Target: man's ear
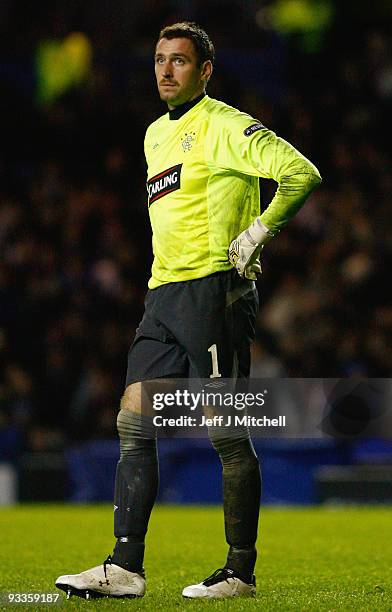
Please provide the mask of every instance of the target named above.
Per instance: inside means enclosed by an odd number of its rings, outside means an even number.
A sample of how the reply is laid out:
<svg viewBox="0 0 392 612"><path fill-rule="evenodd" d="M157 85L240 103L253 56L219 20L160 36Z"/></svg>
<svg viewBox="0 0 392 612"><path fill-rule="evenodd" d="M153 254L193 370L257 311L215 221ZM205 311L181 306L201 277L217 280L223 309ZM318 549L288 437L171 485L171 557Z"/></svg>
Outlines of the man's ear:
<svg viewBox="0 0 392 612"><path fill-rule="evenodd" d="M213 72L213 66L211 61L210 60L206 60L203 64L201 74L201 78L206 81L207 84Z"/></svg>

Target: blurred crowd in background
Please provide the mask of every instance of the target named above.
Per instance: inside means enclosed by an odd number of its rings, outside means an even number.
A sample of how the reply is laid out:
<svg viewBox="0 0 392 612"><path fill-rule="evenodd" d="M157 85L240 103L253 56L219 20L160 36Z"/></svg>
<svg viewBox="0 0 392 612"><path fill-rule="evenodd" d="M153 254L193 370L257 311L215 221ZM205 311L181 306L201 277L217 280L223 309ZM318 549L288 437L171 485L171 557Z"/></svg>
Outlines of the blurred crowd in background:
<svg viewBox="0 0 392 612"><path fill-rule="evenodd" d="M364 17L360 1L340 3L328 0L230 1L126 1L93 3L81 1L26 3L3 1L0 11L0 100L2 140L0 163L0 422L3 455L15 455L20 445L35 450L61 447L66 440L115 437L116 415L125 380L127 352L141 315L152 258L145 185L146 169L143 154L143 135L148 124L167 110L156 94L152 60L156 38L161 27L179 20L194 19L207 30L216 46L216 68L207 93L255 116L316 163L324 180L299 214L264 251L262 277L258 282L261 301L252 371L255 377L302 377L389 376L392 357L388 334L392 321L389 266L392 151L388 134L392 104L392 9L381 0L373 2L373 13ZM262 208L268 204L276 185L262 181Z"/></svg>

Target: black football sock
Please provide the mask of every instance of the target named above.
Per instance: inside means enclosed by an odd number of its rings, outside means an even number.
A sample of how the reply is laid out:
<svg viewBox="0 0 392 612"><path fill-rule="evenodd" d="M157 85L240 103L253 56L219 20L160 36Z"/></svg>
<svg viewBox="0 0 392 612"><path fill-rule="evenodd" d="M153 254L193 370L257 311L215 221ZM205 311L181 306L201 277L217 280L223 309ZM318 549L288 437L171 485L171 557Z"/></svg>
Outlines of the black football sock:
<svg viewBox="0 0 392 612"><path fill-rule="evenodd" d="M257 552L255 546L251 546L243 548L238 548L234 546L230 546L225 567L232 569L236 572L244 582L248 583L252 582L253 573L257 557Z"/></svg>
<svg viewBox="0 0 392 612"><path fill-rule="evenodd" d="M226 540L230 547L225 567L235 570L247 583L251 582L257 555L255 546L257 535L261 490L261 479L259 463L247 430L245 430L243 435L235 438L231 437L211 436L211 440L221 459L223 470L223 498Z"/></svg>
<svg viewBox="0 0 392 612"><path fill-rule="evenodd" d="M144 553L144 541L152 508L156 498L158 487L158 461L155 431L150 418L128 410L120 410L117 421L118 430L120 439L120 459L117 466L115 486L114 507L114 533L117 539L112 558L112 562L132 572L142 572Z"/></svg>

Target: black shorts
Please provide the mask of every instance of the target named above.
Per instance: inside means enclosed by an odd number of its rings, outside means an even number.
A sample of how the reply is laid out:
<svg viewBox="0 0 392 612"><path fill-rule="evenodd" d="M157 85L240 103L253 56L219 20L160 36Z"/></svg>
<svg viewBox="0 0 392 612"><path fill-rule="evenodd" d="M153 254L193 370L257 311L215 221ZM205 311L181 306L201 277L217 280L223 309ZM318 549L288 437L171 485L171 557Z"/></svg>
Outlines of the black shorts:
<svg viewBox="0 0 392 612"><path fill-rule="evenodd" d="M250 366L250 346L255 334L255 322L258 309L258 295L254 282L241 278L235 270L229 270L198 279L165 284L147 292L145 303L145 312L128 355L128 364L126 386L132 383L160 378L207 378L218 376L225 378L241 378L249 376Z"/></svg>

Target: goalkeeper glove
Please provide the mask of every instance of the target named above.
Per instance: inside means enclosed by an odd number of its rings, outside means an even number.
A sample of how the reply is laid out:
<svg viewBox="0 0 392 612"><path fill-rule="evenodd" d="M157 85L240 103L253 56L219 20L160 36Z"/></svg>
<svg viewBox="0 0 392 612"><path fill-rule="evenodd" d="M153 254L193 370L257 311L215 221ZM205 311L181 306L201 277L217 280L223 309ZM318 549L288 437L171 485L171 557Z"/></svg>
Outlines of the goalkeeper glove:
<svg viewBox="0 0 392 612"><path fill-rule="evenodd" d="M235 239L231 243L229 249L229 260L236 269L240 276L252 280L256 280L258 273L262 273L259 258L261 250L264 246L274 235L261 221L258 216L252 224Z"/></svg>

